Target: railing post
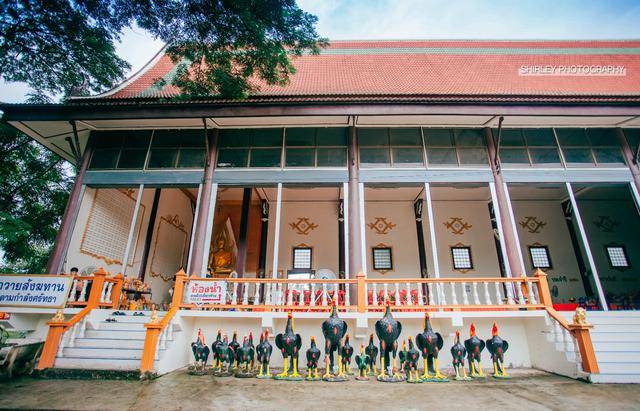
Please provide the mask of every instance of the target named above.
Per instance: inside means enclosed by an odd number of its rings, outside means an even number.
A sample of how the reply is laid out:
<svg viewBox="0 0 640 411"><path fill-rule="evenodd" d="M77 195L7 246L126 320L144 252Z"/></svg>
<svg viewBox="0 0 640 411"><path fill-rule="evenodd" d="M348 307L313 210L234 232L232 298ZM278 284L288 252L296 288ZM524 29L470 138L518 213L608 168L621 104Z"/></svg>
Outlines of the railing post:
<svg viewBox="0 0 640 411"><path fill-rule="evenodd" d="M141 375L143 376L147 373L153 372L158 340L162 327L161 323L148 323L144 325L146 329L146 333L140 368Z"/></svg>
<svg viewBox="0 0 640 411"><path fill-rule="evenodd" d="M367 301L366 290L366 277L363 272L359 272L356 276L357 282L357 294L358 312L362 313L366 312Z"/></svg>
<svg viewBox="0 0 640 411"><path fill-rule="evenodd" d="M121 296L123 285L123 279L124 281L123 275L120 273L112 278L116 281L112 288L111 293L111 301L112 305L111 308L117 310L119 307Z"/></svg>
<svg viewBox="0 0 640 411"><path fill-rule="evenodd" d="M593 345L590 335L590 330L594 326L589 324L577 324L569 324L569 330L576 339L578 346L582 362L582 368L584 372L595 374L599 373L599 368L597 362Z"/></svg>
<svg viewBox="0 0 640 411"><path fill-rule="evenodd" d="M38 369L42 370L44 369L53 367L54 365L60 343L64 333L68 325L69 324L63 320L63 321L52 320L48 322L49 328L48 332L42 351L38 365Z"/></svg>
<svg viewBox="0 0 640 411"><path fill-rule="evenodd" d="M176 273L175 280L174 291L172 296L172 300L171 307L177 307L179 308L183 301L184 288L187 277L186 272L182 269Z"/></svg>
<svg viewBox="0 0 640 411"><path fill-rule="evenodd" d="M543 270L537 269L534 275L538 280L538 285L539 303L547 307L553 307L552 299L548 284L547 275Z"/></svg>
<svg viewBox="0 0 640 411"><path fill-rule="evenodd" d="M104 284L107 273L103 268L99 268L98 270L93 273L93 282L90 294L87 300L87 306L93 308L99 307L100 302ZM86 287L86 280L85 285Z"/></svg>

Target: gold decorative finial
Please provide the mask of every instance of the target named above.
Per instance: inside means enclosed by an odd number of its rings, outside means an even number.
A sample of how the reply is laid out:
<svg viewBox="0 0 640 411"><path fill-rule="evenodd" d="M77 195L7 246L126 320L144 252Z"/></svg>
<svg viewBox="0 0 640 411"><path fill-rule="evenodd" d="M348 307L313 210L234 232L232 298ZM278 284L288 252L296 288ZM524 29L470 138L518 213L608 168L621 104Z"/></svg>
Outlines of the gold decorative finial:
<svg viewBox="0 0 640 411"><path fill-rule="evenodd" d="M587 324L586 317L586 310L581 307L577 307L575 311L573 318L573 324L576 325L585 325Z"/></svg>
<svg viewBox="0 0 640 411"><path fill-rule="evenodd" d="M65 320L64 314L62 309L58 309L56 312L56 314L52 317L50 321L53 322L64 322Z"/></svg>
<svg viewBox="0 0 640 411"><path fill-rule="evenodd" d="M150 321L151 324L156 324L159 322L157 310L156 309L154 304L152 311Z"/></svg>

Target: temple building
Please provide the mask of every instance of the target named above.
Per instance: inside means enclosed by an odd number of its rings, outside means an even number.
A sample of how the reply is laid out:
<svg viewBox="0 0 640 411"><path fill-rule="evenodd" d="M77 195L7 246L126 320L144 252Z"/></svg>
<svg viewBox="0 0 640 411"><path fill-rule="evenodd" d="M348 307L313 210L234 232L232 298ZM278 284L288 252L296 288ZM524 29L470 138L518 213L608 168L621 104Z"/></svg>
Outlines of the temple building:
<svg viewBox="0 0 640 411"><path fill-rule="evenodd" d="M574 350L568 329L559 330L564 317L537 313L572 311L579 306L594 311L627 311L640 309L640 213L640 41L416 41L334 41L318 55L305 55L292 60L297 70L286 87L255 82L256 90L245 100L202 99L183 101L171 83L177 67L162 50L134 76L104 94L71 98L57 105L2 104L5 121L80 168L48 267L48 274L68 273L75 266L85 278L102 268L112 278L121 273L125 288L146 282L140 309L154 305L164 312L175 306L176 282L184 282L185 295L169 329L183 334L170 340L187 354L198 327L213 341L215 328L282 328L286 313L276 307L326 307L335 298L352 325L356 338L365 340L384 300L389 300L417 330L427 309L449 336L472 321L485 326L500 317L512 334L514 366L532 366L576 377L590 373ZM200 279L225 286L219 309L201 310L189 304L190 282ZM547 326L568 344L561 356L541 358L530 339L542 339ZM601 372L619 382L640 377L599 357L597 331L592 332ZM140 369L162 373L186 364L181 354L168 361L157 356ZM73 358L84 358L77 345L55 356L57 367L74 367ZM326 314L307 310L308 322L299 324L307 336ZM69 297L77 307L88 304L88 294ZM95 326L96 338L105 338L108 327ZM33 329L47 335L42 317ZM110 305L106 290L99 304Z"/></svg>

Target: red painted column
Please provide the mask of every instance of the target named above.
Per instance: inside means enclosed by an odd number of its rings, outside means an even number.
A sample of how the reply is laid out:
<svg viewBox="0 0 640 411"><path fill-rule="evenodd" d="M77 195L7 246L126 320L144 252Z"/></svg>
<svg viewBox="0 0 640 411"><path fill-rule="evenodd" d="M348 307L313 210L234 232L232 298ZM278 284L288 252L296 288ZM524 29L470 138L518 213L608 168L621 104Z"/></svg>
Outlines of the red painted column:
<svg viewBox="0 0 640 411"><path fill-rule="evenodd" d="M624 157L632 174L635 185L640 193L640 166L634 162L634 153L629 145L627 140L622 129L618 127L616 130L619 142L621 146Z"/></svg>
<svg viewBox="0 0 640 411"><path fill-rule="evenodd" d="M75 222L82 200L81 196L84 176L86 172L93 151L90 139L83 155L81 165L67 203L66 208L61 223L60 228L56 236L55 243L47 264L46 273L51 274L59 274L62 269L68 244L72 235Z"/></svg>
<svg viewBox="0 0 640 411"><path fill-rule="evenodd" d="M500 221L504 238L500 240L504 242L512 277L519 277L524 273L521 273L520 251L517 246L516 237L517 233L513 231L514 224L511 219L508 201L505 193L504 182L501 171L496 165L497 150L490 127L484 129L489 154L489 158L495 184L497 204L495 206L499 207L500 215Z"/></svg>
<svg viewBox="0 0 640 411"><path fill-rule="evenodd" d="M204 255L206 247L205 243L208 218L213 218L213 215L209 217L209 211L211 200L213 177L216 159L218 131L216 128L207 133L208 150L207 157L207 161L205 166L202 190L200 197L200 204L198 210L198 215L194 216L195 231L193 240L194 244L191 262L188 274L199 276L204 274L200 272L204 259L209 257Z"/></svg>

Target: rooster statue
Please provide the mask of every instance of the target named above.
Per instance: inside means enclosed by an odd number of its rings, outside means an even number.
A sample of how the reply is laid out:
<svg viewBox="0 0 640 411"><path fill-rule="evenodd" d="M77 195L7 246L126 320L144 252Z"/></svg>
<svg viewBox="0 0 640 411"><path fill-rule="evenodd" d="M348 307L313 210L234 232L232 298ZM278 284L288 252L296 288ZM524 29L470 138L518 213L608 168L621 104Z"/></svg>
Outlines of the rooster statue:
<svg viewBox="0 0 640 411"><path fill-rule="evenodd" d="M418 376L418 364L420 356L420 353L414 346L412 338L409 335L408 340L408 350L403 340L403 351L401 352L402 356L400 358L405 373L407 377L407 383L420 383L424 381Z"/></svg>
<svg viewBox="0 0 640 411"><path fill-rule="evenodd" d="M330 316L322 323L322 330L325 340L325 373L322 378L327 381L345 381L347 378L343 371L341 355L341 342L347 331L347 325L345 321L339 318L335 298L332 302L332 310ZM338 359L338 370L337 374L333 375L334 365L334 351Z"/></svg>
<svg viewBox="0 0 640 411"><path fill-rule="evenodd" d="M424 331L416 336L416 343L422 354L424 366L424 372L421 378L425 381L429 381L444 382L448 381L447 377L440 372L439 369L438 355L443 346L444 342L441 334L433 331L430 320L429 313L425 313L424 322ZM433 371L433 375L429 374Z"/></svg>
<svg viewBox="0 0 640 411"><path fill-rule="evenodd" d="M229 348L232 350L233 354L233 368L235 371L238 367L238 350L240 346L240 344L237 340L237 331L234 330L232 337L232 341L229 344Z"/></svg>
<svg viewBox="0 0 640 411"><path fill-rule="evenodd" d="M238 349L236 354L237 364L238 369L235 376L239 378L244 378L253 377L252 371L253 367L254 355L255 354L252 341L253 338L251 332L249 337L244 336L242 345Z"/></svg>
<svg viewBox="0 0 640 411"><path fill-rule="evenodd" d="M367 373L373 375L377 374L377 365L378 347L374 343L374 338L373 334L370 334L369 344L365 349L366 355L367 353L369 363Z"/></svg>
<svg viewBox="0 0 640 411"><path fill-rule="evenodd" d="M464 364L464 360L467 353L466 349L460 341L460 331L456 329L455 344L451 347L452 361L453 367L456 373L455 380L460 381L468 381L472 379L467 376L466 370Z"/></svg>
<svg viewBox="0 0 640 411"><path fill-rule="evenodd" d="M220 366L220 361L217 354L218 350L218 346L222 343L222 332L219 328L217 331L216 339L212 344L211 348L211 352L213 356L212 364L212 368L215 368Z"/></svg>
<svg viewBox="0 0 640 411"><path fill-rule="evenodd" d="M196 373L200 373L204 370L208 357L210 353L209 347L206 345L204 337L200 328L199 327L197 337L195 342L191 343L191 346L195 361L193 369Z"/></svg>
<svg viewBox="0 0 640 411"><path fill-rule="evenodd" d="M222 377L223 376L231 376L230 370L235 358L234 351L230 348L227 335L224 335L221 343L217 345L216 350L218 361L218 368L214 375Z"/></svg>
<svg viewBox="0 0 640 411"><path fill-rule="evenodd" d="M358 369L358 375L356 376L356 380L363 381L368 381L369 379L367 375L370 365L370 358L365 349L364 344L361 344L360 350L359 354L355 356L355 362Z"/></svg>
<svg viewBox="0 0 640 411"><path fill-rule="evenodd" d="M259 372L257 378L263 379L266 378L271 378L272 376L269 370L269 363L273 348L268 340L269 331L266 331L261 335L260 342L256 348L256 352L257 360L259 364Z"/></svg>
<svg viewBox="0 0 640 411"><path fill-rule="evenodd" d="M349 341L349 334L346 334L344 343L340 351L341 363L343 368L343 372L348 375L352 375L354 373L351 369L351 359L354 351L352 346L350 346Z"/></svg>
<svg viewBox="0 0 640 411"><path fill-rule="evenodd" d="M310 348L306 351L307 367L307 374L305 379L309 381L313 381L320 380L318 373L318 363L320 359L321 355L321 351L317 347L315 337L311 336Z"/></svg>
<svg viewBox="0 0 640 411"><path fill-rule="evenodd" d="M509 346L507 341L498 336L498 325L494 322L492 329L492 337L486 341L486 346L491 355L494 371L493 378L508 378L504 366L504 353L508 350Z"/></svg>
<svg viewBox="0 0 640 411"><path fill-rule="evenodd" d="M291 310L288 314L287 322L284 333L278 334L275 339L276 346L281 352L284 359L283 372L275 376L276 379L289 380L302 380L302 378L298 371L298 359L299 353L302 343L302 339L300 335L294 333L293 316Z"/></svg>
<svg viewBox="0 0 640 411"><path fill-rule="evenodd" d="M464 344L466 349L469 363L469 368L470 376L478 378L481 377L485 377L481 367L481 354L485 347L485 342L478 337L477 338L475 324L472 323L470 326L470 339L465 340Z"/></svg>
<svg viewBox="0 0 640 411"><path fill-rule="evenodd" d="M393 318L390 307L390 301L387 299L385 312L384 316L375 323L376 334L380 342L381 370L378 376L378 381L391 382L403 381L403 377L398 372L396 366L396 357L398 346L397 340L401 333L402 329L401 323ZM390 372L386 369L391 365L391 375L386 373ZM391 364L391 355L394 361Z"/></svg>

